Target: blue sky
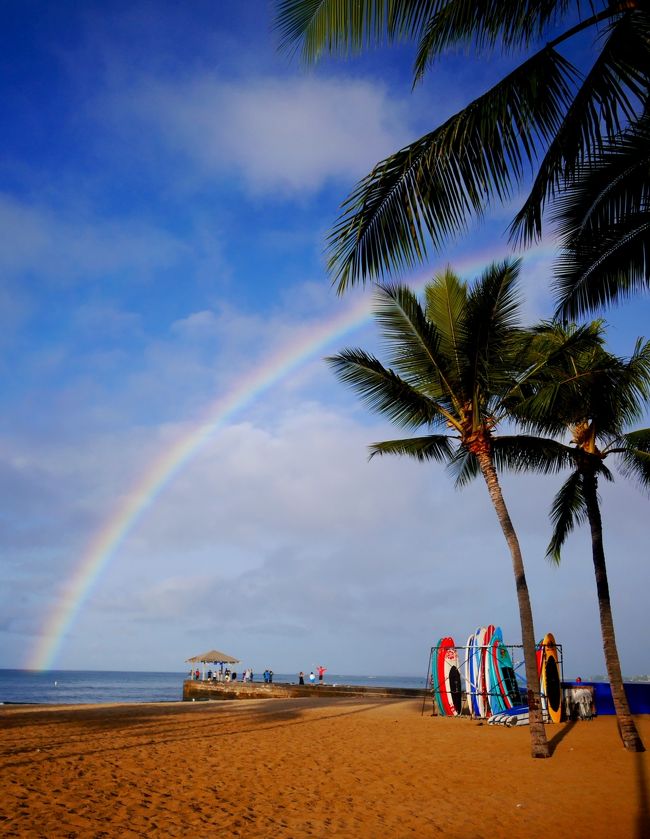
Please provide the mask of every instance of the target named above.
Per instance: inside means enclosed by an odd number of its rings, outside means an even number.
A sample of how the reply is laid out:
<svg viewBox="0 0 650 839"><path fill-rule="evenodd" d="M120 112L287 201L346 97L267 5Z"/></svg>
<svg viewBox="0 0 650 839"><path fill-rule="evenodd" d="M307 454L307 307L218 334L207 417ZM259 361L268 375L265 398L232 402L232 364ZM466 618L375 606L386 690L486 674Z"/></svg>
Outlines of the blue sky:
<svg viewBox="0 0 650 839"><path fill-rule="evenodd" d="M450 56L412 93L409 48L377 49L357 60L328 60L310 69L277 52L268 2L8 2L0 10L2 142L0 160L0 334L2 377L0 424L1 534L0 667L23 666L34 650L88 546L135 483L175 442L191 433L208 406L303 333L337 317L369 290L337 299L323 271L324 238L342 199L376 161L435 125L500 76L505 64ZM480 624L501 624L507 641L518 643L519 629L509 558L483 486L457 493L441 469L387 459L367 463L366 444L395 434L335 381L320 358L347 345L374 346L374 330L366 324L315 353L227 422L165 488L120 545L88 593L52 661L61 668L182 670L185 658L213 646L236 653L257 670L295 671L323 662L333 672L426 673L428 648L450 633L461 643ZM556 482L505 477L503 487L524 547L538 636L550 630L564 646L567 674L604 672L587 533L571 537L562 568L551 568L543 558L550 531L546 517ZM613 602L624 672L649 672L646 646L638 641L649 582L645 498L621 480L602 491ZM508 254L504 236L513 202L404 280L418 282L446 263L468 265ZM525 314L530 320L550 315L549 264L551 240L524 262ZM627 354L648 323L647 296L607 313L613 348Z"/></svg>

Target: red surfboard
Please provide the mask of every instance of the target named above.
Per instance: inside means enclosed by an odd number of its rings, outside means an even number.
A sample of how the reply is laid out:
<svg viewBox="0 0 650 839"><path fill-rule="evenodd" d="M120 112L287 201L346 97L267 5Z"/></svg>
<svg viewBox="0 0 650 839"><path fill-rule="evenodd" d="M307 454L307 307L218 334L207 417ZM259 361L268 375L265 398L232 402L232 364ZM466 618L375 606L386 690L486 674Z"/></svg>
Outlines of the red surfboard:
<svg viewBox="0 0 650 839"><path fill-rule="evenodd" d="M461 683L458 655L453 637L445 637L440 640L438 648L436 665L439 690L439 698L442 712L448 716L455 716L460 713L462 701Z"/></svg>

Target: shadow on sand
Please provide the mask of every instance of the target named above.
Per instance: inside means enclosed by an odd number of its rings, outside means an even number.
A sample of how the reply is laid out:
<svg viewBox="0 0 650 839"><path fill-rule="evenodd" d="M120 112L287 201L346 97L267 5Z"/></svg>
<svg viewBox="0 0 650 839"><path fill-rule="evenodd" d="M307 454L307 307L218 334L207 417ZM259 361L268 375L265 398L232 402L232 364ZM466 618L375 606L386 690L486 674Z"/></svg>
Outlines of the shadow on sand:
<svg viewBox="0 0 650 839"><path fill-rule="evenodd" d="M570 732L576 724L577 720L571 720L564 724L564 725L553 737L548 740L549 749L552 757L557 747Z"/></svg>
<svg viewBox="0 0 650 839"><path fill-rule="evenodd" d="M638 809L635 839L648 839L650 835L650 786L646 771L646 765L643 753L634 753L633 758L636 762L636 768L638 795ZM569 721L548 741L551 755L553 755L558 746L570 732L575 725L577 721Z"/></svg>
<svg viewBox="0 0 650 839"><path fill-rule="evenodd" d="M333 698L324 697L311 700L281 699L267 701L253 700L246 702L242 700L151 705L80 706L47 710L33 709L1 715L3 728L36 727L46 725L55 727L48 740L47 745L37 749L40 760L56 760L90 756L176 742L191 742L209 735L212 741L238 734L295 725L308 724L312 718L304 712L310 709L329 709L331 713L318 715L319 721L362 713L387 703L367 699ZM10 745L6 748L0 747L0 761L3 769L28 765L34 762L33 746ZM108 734L107 740L95 739ZM159 723L161 718L166 723L162 728ZM222 724L215 729L217 721ZM60 726L60 734L55 733Z"/></svg>
<svg viewBox="0 0 650 839"><path fill-rule="evenodd" d="M639 793L639 801L637 821L637 830L636 835L637 839L647 839L650 835L650 805L648 783L643 753L637 752L634 756L637 766L637 781Z"/></svg>

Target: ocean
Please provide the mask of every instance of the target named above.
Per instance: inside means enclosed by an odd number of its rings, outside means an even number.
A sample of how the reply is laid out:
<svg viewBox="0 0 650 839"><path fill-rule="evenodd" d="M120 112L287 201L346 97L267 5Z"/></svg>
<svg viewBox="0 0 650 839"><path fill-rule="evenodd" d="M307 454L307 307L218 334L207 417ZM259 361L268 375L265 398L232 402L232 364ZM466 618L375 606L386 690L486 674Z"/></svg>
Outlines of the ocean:
<svg viewBox="0 0 650 839"><path fill-rule="evenodd" d="M0 669L0 704L83 704L158 702L181 701L183 682L188 672L83 671L61 670L39 671L11 669ZM426 675L415 677L340 675L326 673L326 683L371 686L419 688L425 687ZM297 675L276 673L273 682L297 683ZM260 673L254 677L257 682L263 681Z"/></svg>

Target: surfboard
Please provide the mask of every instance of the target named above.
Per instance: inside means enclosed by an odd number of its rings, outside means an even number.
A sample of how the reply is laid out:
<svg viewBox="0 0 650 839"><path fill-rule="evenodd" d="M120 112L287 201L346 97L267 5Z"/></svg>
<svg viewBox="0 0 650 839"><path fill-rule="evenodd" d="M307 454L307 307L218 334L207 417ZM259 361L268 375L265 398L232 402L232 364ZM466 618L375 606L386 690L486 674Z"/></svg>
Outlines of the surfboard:
<svg viewBox="0 0 650 839"><path fill-rule="evenodd" d="M475 646L475 633L469 636L467 643L467 655L465 667L465 675L467 700L470 712L474 716L480 716L477 693L478 685L477 681L478 663Z"/></svg>
<svg viewBox="0 0 650 839"><path fill-rule="evenodd" d="M453 638L448 636L439 640L436 657L437 661L436 671L437 675L437 692L436 697L439 701L439 706L445 715L452 716L457 716L460 712L462 704L462 689L458 655Z"/></svg>
<svg viewBox="0 0 650 839"><path fill-rule="evenodd" d="M503 725L511 727L517 725L529 725L529 710L527 705L519 705L494 715L488 720L488 724ZM550 720L547 713L543 710L542 715L543 722L548 723Z"/></svg>
<svg viewBox="0 0 650 839"><path fill-rule="evenodd" d="M547 700L542 687L542 674L544 659L544 647L542 646L543 642L541 640L536 647L536 659L537 671L540 688L540 707L542 714L548 717Z"/></svg>
<svg viewBox="0 0 650 839"><path fill-rule="evenodd" d="M489 689L491 710L495 715L505 710L509 706L506 701L505 694L505 690L499 665L498 656L499 647L503 646L502 641L502 631L500 627L496 627L493 632L487 652Z"/></svg>
<svg viewBox="0 0 650 839"><path fill-rule="evenodd" d="M440 696L440 689L438 679L437 653L442 639L439 639L437 646L433 648L431 656L431 684L433 691L437 708L440 714L444 715L444 709L442 706Z"/></svg>
<svg viewBox="0 0 650 839"><path fill-rule="evenodd" d="M528 706L522 705L514 706L506 711L493 715L488 721L489 724L496 725L504 725L510 727L518 725L525 725L529 724L529 711Z"/></svg>
<svg viewBox="0 0 650 839"><path fill-rule="evenodd" d="M449 673L449 689L453 706L455 710L455 716L460 715L462 708L462 683L457 652L456 653L456 662L455 666L452 666Z"/></svg>
<svg viewBox="0 0 650 839"><path fill-rule="evenodd" d="M492 693L497 696L501 710L507 710L523 703L510 653L503 642L502 630L498 627L494 633L490 650L491 675L493 673L493 686Z"/></svg>
<svg viewBox="0 0 650 839"><path fill-rule="evenodd" d="M479 627L475 633L474 646L474 671L476 687L476 700L478 711L478 715L482 718L489 716L490 710L487 692L488 692L485 675L485 641L488 627Z"/></svg>
<svg viewBox="0 0 650 839"><path fill-rule="evenodd" d="M547 712L551 722L557 723L561 722L562 708L562 691L556 642L552 633L547 633L541 643L541 655L540 684L543 700Z"/></svg>
<svg viewBox="0 0 650 839"><path fill-rule="evenodd" d="M481 629L480 627L475 635L473 647L473 664L472 668L475 688L474 699L477 715L480 717L484 716L484 704L481 692L481 659L482 651L480 645L480 639Z"/></svg>
<svg viewBox="0 0 650 839"><path fill-rule="evenodd" d="M484 696L485 706L485 710L484 717L490 717L495 711L492 695L492 677L489 652L495 629L495 625L489 624L484 631L481 659L482 676L481 683L481 688Z"/></svg>
<svg viewBox="0 0 650 839"><path fill-rule="evenodd" d="M473 679L471 671L471 666L472 650L474 638L474 634L472 634L467 638L466 648L467 652L464 669L465 687L467 702L470 714L474 714L472 703L473 683Z"/></svg>

